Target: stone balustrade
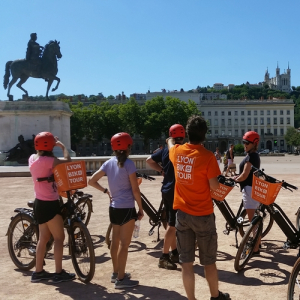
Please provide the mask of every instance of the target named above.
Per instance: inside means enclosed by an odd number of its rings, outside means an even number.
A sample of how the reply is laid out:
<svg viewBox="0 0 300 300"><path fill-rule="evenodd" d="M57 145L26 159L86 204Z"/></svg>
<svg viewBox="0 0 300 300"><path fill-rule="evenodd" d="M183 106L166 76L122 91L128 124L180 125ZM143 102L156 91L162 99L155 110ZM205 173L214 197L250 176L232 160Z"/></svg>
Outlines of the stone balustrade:
<svg viewBox="0 0 300 300"><path fill-rule="evenodd" d="M72 161L84 160L86 164L86 170L89 171L93 172L97 171L104 162L111 158L111 156L94 156L90 157L72 157ZM138 172L143 173L150 175L157 175L158 173L150 168L146 163L146 160L149 155L130 155L129 158L134 162Z"/></svg>

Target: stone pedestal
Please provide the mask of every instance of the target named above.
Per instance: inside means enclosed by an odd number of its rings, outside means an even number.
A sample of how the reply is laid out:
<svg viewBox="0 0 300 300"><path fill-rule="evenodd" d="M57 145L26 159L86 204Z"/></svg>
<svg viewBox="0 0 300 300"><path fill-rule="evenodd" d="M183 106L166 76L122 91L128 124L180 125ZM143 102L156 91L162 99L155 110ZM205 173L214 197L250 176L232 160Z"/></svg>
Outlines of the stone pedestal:
<svg viewBox="0 0 300 300"><path fill-rule="evenodd" d="M58 101L0 101L0 151L7 151L14 147L18 142L18 136L23 135L25 140L32 139L32 135L36 135L40 132L45 131L51 132L54 136L58 136L60 140L64 143L68 150L71 148L70 133L70 118L72 114L68 104ZM61 156L57 150L61 149L55 149L58 155Z"/></svg>

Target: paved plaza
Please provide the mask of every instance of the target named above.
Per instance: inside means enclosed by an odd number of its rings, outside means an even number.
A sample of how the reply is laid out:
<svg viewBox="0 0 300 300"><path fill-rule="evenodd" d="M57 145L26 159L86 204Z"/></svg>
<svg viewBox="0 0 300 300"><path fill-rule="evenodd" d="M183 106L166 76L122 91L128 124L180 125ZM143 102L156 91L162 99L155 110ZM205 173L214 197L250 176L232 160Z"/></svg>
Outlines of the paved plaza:
<svg viewBox="0 0 300 300"><path fill-rule="evenodd" d="M14 209L18 207L26 207L26 202L33 199L33 186L31 177L0 177L0 189L2 196L2 200L0 224L0 251L2 255L0 259L1 270L0 277L1 286L0 291L0 299L29 299L33 300L42 299L73 299L77 300L86 299L168 299L172 300L186 299L181 277L181 268L179 264L176 272L157 268L158 260L161 254L162 242L153 241L157 238L157 230L152 237L147 235L150 227L147 215L142 220L141 224L140 237L132 242L129 253L126 271L132 273L132 278L140 281L140 285L135 288L124 290L115 290L110 278L112 267L109 251L104 241L107 227L109 223L108 213L109 199L106 195L97 191L90 187L83 189L88 193L93 194L93 213L88 227L93 239L96 258L96 271L92 282L86 285L77 280L70 282L54 284L50 283L30 283L31 271L25 272L17 270L8 255L6 233L10 219L14 214ZM289 278L298 250L283 250L282 246L286 239L278 226L274 224L270 232L262 242L262 249L261 256L251 259L245 269L238 274L234 269L234 260L237 250L235 246L235 237L233 231L229 236L222 234L225 227L225 220L216 207L215 211L218 234L218 257L217 266L219 270L220 290L230 293L232 299L258 300L262 299L279 300L286 299L287 286ZM280 157L262 157L262 166L266 173L300 187L300 156L288 155ZM295 214L300 204L300 191L292 192L281 190L276 201L283 209L290 219L295 223ZM155 207L159 207L160 199L161 176L156 176L156 181L151 182L144 180L140 187L141 191L145 194ZM203 267L199 263L197 255L194 268L196 280L196 295L198 300L206 300L210 299L208 287L204 277ZM241 194L237 186L226 198L233 211L236 212L241 200ZM63 265L66 270L74 272L70 257L65 250ZM45 269L54 272L54 262L51 254L46 261ZM0 167L0 172L17 172L17 167ZM236 163L240 162L243 157L236 157ZM107 186L106 178L103 178L103 186ZM161 229L161 236L163 239L164 229Z"/></svg>

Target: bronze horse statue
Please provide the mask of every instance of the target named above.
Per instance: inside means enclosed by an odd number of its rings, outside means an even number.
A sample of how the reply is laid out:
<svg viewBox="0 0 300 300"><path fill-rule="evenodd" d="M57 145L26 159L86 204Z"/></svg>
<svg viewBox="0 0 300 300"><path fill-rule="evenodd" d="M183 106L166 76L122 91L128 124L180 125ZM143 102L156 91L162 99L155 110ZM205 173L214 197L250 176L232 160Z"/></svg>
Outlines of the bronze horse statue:
<svg viewBox="0 0 300 300"><path fill-rule="evenodd" d="M5 90L8 87L7 95L11 101L12 97L10 94L10 90L14 83L20 78L19 82L17 83L17 87L24 91L26 96L28 97L28 92L21 86L26 82L29 77L38 78L42 78L48 82L46 94L46 99L49 100L48 95L49 90L54 80L58 81L57 82L56 86L51 90L54 91L59 87L60 79L56 75L58 71L57 64L58 59L62 57L60 50L59 42L55 41L50 41L45 47L42 56L39 60L38 64L33 64L30 60L22 59L13 61L9 61L6 63L4 79L3 85ZM9 81L10 73L12 76L10 83Z"/></svg>

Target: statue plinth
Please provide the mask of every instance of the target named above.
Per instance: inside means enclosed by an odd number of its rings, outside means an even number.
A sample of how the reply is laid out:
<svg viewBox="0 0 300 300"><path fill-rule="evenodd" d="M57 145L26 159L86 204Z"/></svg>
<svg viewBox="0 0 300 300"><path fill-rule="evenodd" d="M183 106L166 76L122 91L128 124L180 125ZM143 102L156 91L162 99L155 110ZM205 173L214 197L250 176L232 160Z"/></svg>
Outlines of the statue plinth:
<svg viewBox="0 0 300 300"><path fill-rule="evenodd" d="M58 101L49 101L45 102L41 101L0 101L0 151L6 151L14 147L18 142L18 136L23 135L25 140L32 139L32 135L36 135L40 132L45 131L51 132L54 136L58 136L60 140L64 143L67 149L71 149L70 132L70 118L72 114L68 104Z"/></svg>

